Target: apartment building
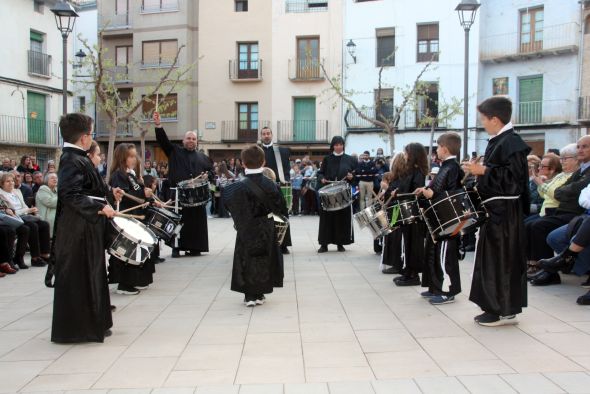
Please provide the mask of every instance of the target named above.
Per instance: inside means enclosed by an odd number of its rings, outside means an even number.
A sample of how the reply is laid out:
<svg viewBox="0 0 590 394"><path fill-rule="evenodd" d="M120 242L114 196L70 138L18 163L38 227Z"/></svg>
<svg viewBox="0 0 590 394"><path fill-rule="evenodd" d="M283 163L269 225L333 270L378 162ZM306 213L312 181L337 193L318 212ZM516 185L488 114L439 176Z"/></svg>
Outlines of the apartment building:
<svg viewBox="0 0 590 394"><path fill-rule="evenodd" d="M331 77L341 72L342 6L341 1L299 0L251 1L245 0L220 0L213 2L199 2L199 77L198 128L203 145L214 159L237 155L246 144L256 142L261 128L267 126L272 128L277 142L292 149L294 158L307 154L318 158L327 153L331 136L341 134L341 114L339 105L335 105L328 91L329 85L323 70Z"/></svg>
<svg viewBox="0 0 590 394"><path fill-rule="evenodd" d="M0 29L4 37L8 37L0 48L0 137L0 158L9 157L15 159L25 154L35 154L41 164L57 157L60 141L57 124L62 112L62 38L50 8L55 5L55 1L25 0L2 0L0 17ZM73 52L72 37L68 41L68 53ZM68 65L68 75L72 75L72 67ZM68 98L68 108L72 108L72 100Z"/></svg>
<svg viewBox="0 0 590 394"><path fill-rule="evenodd" d="M182 67L193 63L198 57L198 1L186 0L103 0L98 2L98 27L102 35L105 56L109 58L113 67L107 71L112 73L122 98L126 98L132 94L137 98L144 96L150 92L164 72L171 67ZM180 141L186 131L196 129L197 119L197 72L195 66L189 73L190 81L169 94L161 111L162 122L171 140ZM138 142L142 127L150 127L150 131L146 136L147 159L156 160L166 160L165 156L155 142L155 136L146 118L139 127L131 122L118 124L117 141ZM109 121L105 114L98 112L96 132L98 141L108 141ZM144 103L141 109L142 114L150 113L155 104ZM184 45L176 64L172 64L179 48Z"/></svg>
<svg viewBox="0 0 590 394"><path fill-rule="evenodd" d="M579 60L580 58L580 80L577 118L581 128L581 135L589 134L590 120L590 0L584 0L581 4L581 22L583 31L581 36L580 51Z"/></svg>
<svg viewBox="0 0 590 394"><path fill-rule="evenodd" d="M73 105L70 111L84 113L96 120L96 109L94 97L94 85L90 83L90 70L83 66L84 59L87 55L87 49L80 39L86 40L89 47L94 47L97 43L97 25L98 17L96 0L77 0L73 3L79 16L73 30L72 35L73 52L69 55L72 65L72 74L70 78L73 80Z"/></svg>

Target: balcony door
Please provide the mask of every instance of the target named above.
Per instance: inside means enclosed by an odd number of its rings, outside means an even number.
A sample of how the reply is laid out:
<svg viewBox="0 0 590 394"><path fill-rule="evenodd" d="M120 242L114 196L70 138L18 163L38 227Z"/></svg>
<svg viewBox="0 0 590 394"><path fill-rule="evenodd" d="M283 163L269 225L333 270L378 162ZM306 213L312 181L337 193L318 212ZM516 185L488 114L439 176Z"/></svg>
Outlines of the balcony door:
<svg viewBox="0 0 590 394"><path fill-rule="evenodd" d="M294 109L293 132L294 141L315 141L316 133L316 98L294 98Z"/></svg>
<svg viewBox="0 0 590 394"><path fill-rule="evenodd" d="M35 144L46 144L46 96L38 93L27 91L27 129L28 143Z"/></svg>
<svg viewBox="0 0 590 394"><path fill-rule="evenodd" d="M239 58L238 63L238 79L253 79L258 78L259 50L258 43L238 43L238 54Z"/></svg>
<svg viewBox="0 0 590 394"><path fill-rule="evenodd" d="M518 123L524 124L529 123L537 123L541 122L542 118L543 83L543 76L536 76L534 77L525 77L519 79L519 116Z"/></svg>
<svg viewBox="0 0 590 394"><path fill-rule="evenodd" d="M297 79L315 79L320 78L319 41L319 37L299 37L297 40L297 68L296 73Z"/></svg>
<svg viewBox="0 0 590 394"><path fill-rule="evenodd" d="M520 52L523 53L533 52L542 50L543 46L543 35L544 13L544 9L542 8L527 9L520 12Z"/></svg>
<svg viewBox="0 0 590 394"><path fill-rule="evenodd" d="M255 142L258 137L259 114L258 103L238 103L238 140L246 142Z"/></svg>

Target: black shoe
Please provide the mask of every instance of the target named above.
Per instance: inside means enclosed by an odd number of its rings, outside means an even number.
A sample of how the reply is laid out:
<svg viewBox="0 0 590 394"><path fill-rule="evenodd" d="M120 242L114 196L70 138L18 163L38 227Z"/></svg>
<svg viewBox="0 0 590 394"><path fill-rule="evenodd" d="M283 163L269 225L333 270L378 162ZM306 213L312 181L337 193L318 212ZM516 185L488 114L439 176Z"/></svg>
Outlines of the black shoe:
<svg viewBox="0 0 590 394"><path fill-rule="evenodd" d="M325 253L329 250L328 249L326 245L322 245L318 250L317 253Z"/></svg>
<svg viewBox="0 0 590 394"><path fill-rule="evenodd" d="M110 305L110 308L111 312L115 312L117 308L115 305Z"/></svg>
<svg viewBox="0 0 590 394"><path fill-rule="evenodd" d="M31 266L36 267L44 267L48 264L40 257L36 259L31 261Z"/></svg>
<svg viewBox="0 0 590 394"><path fill-rule="evenodd" d="M538 266L544 269L550 270L554 272L561 270L565 272L570 272L575 262L578 253L573 252L568 248L563 252L551 258L547 259L543 259L538 262Z"/></svg>
<svg viewBox="0 0 590 394"><path fill-rule="evenodd" d="M394 282L398 286L416 286L421 284L420 282L420 278L417 276L413 277L407 276L404 275Z"/></svg>
<svg viewBox="0 0 590 394"><path fill-rule="evenodd" d="M553 273L547 272L545 271L533 279L531 280L531 284L535 286L544 286L556 284L560 284L561 282L560 275L557 273Z"/></svg>
<svg viewBox="0 0 590 394"><path fill-rule="evenodd" d="M201 256L201 252L200 251L190 250L188 251L186 251L185 254L187 256Z"/></svg>
<svg viewBox="0 0 590 394"><path fill-rule="evenodd" d="M502 316L486 312L480 315L479 315L474 318L475 322L483 326L493 327L505 325L517 324L518 322L515 315L506 316Z"/></svg>
<svg viewBox="0 0 590 394"><path fill-rule="evenodd" d="M399 270L395 267L390 267L382 270L382 273L385 274L398 274L399 272Z"/></svg>
<svg viewBox="0 0 590 394"><path fill-rule="evenodd" d="M112 331L109 329L107 329L104 333L104 337L107 338L105 337L110 337L112 335Z"/></svg>
<svg viewBox="0 0 590 394"><path fill-rule="evenodd" d="M577 304L582 305L590 305L590 291L585 294L577 298Z"/></svg>
<svg viewBox="0 0 590 394"><path fill-rule="evenodd" d="M156 264L163 263L167 260L166 259L161 257L156 257L154 260L154 261Z"/></svg>
<svg viewBox="0 0 590 394"><path fill-rule="evenodd" d="M341 245L337 245L337 251L340 252L344 252L347 250Z"/></svg>
<svg viewBox="0 0 590 394"><path fill-rule="evenodd" d="M19 271L19 269L20 269L18 265L13 262L11 262L9 261L8 263L12 269L17 270L15 271Z"/></svg>
<svg viewBox="0 0 590 394"><path fill-rule="evenodd" d="M180 252L178 248L174 248L172 249L172 253L171 257L174 258L179 258L181 257Z"/></svg>
<svg viewBox="0 0 590 394"><path fill-rule="evenodd" d="M54 265L52 264L48 264L47 269L44 280L45 286L49 288L53 288L54 286L52 281L54 274Z"/></svg>
<svg viewBox="0 0 590 394"><path fill-rule="evenodd" d="M24 260L20 259L22 260L17 261L18 268L21 269L28 269L29 267L24 261Z"/></svg>
<svg viewBox="0 0 590 394"><path fill-rule="evenodd" d="M475 245L474 245L470 244L472 245L467 245L465 248L465 252L474 252L475 250Z"/></svg>
<svg viewBox="0 0 590 394"><path fill-rule="evenodd" d="M280 248L282 249L281 250L282 254L288 254L286 255L290 254L290 253L287 247L285 246Z"/></svg>
<svg viewBox="0 0 590 394"><path fill-rule="evenodd" d="M128 286L120 284L119 284L116 291L117 294L128 295L136 295L140 293L140 291L134 287L132 286Z"/></svg>
<svg viewBox="0 0 590 394"><path fill-rule="evenodd" d="M590 289L590 275L589 275L586 281L582 283L581 282L581 287L588 289Z"/></svg>

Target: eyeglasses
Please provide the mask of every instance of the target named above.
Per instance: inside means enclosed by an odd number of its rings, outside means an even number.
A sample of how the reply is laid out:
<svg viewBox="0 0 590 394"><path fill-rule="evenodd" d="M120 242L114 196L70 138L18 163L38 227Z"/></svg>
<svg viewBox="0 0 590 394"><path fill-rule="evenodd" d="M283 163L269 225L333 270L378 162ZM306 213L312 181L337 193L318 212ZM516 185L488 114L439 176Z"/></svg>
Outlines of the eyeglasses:
<svg viewBox="0 0 590 394"><path fill-rule="evenodd" d="M573 159L577 157L574 156L564 156L560 158L560 162L561 160L562 162L567 160L568 159Z"/></svg>

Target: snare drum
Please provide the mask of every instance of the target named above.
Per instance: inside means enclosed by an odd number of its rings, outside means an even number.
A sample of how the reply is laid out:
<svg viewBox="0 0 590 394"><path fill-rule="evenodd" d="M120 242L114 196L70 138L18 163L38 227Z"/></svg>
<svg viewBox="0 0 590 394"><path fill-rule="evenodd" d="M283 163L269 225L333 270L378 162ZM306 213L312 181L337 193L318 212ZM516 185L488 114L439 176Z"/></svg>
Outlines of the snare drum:
<svg viewBox="0 0 590 394"><path fill-rule="evenodd" d="M381 204L375 204L370 206L369 206L355 214L354 213L354 218L359 226L359 227L363 228L368 226L371 221L373 221L377 214L381 209Z"/></svg>
<svg viewBox="0 0 590 394"><path fill-rule="evenodd" d="M108 252L112 255L125 262L132 265L142 265L149 257L157 241L156 236L145 225L133 218L115 217L110 221L117 233L110 245Z"/></svg>
<svg viewBox="0 0 590 394"><path fill-rule="evenodd" d="M283 241L289 226L289 222L287 218L281 215L276 214L272 213L271 215L274 222L275 230L275 231L277 235L277 241L280 245Z"/></svg>
<svg viewBox="0 0 590 394"><path fill-rule="evenodd" d="M167 242L175 236L179 234L182 226L181 224L181 216L171 211L162 208L150 207L146 211L146 224L151 231L159 238Z"/></svg>
<svg viewBox="0 0 590 394"><path fill-rule="evenodd" d="M423 221L422 213L418 204L417 196L413 195L401 197L393 203L393 205L387 208L387 212L391 227L392 226L404 226Z"/></svg>
<svg viewBox="0 0 590 394"><path fill-rule="evenodd" d="M323 187L319 191L319 195L322 208L326 211L336 211L344 209L350 206L353 202L351 189L349 184L344 181L339 182L335 182Z"/></svg>
<svg viewBox="0 0 590 394"><path fill-rule="evenodd" d="M177 197L180 204L186 207L196 207L204 205L210 200L210 189L208 180L198 179L191 179L177 183Z"/></svg>
<svg viewBox="0 0 590 394"><path fill-rule="evenodd" d="M385 210L381 210L376 213L372 219L368 224L367 227L371 232L375 240L376 239L389 234L393 231L389 224L389 221Z"/></svg>
<svg viewBox="0 0 590 394"><path fill-rule="evenodd" d="M474 230L482 224L487 219L487 212L485 208L481 203L481 199L477 190L469 190L464 188L451 192L446 192L447 196L434 201L427 201L427 208L422 210L428 229L434 241L453 237L461 233L467 233Z"/></svg>

